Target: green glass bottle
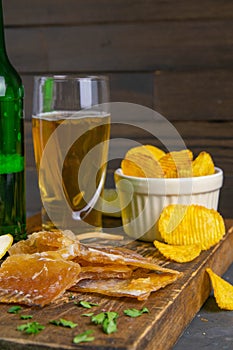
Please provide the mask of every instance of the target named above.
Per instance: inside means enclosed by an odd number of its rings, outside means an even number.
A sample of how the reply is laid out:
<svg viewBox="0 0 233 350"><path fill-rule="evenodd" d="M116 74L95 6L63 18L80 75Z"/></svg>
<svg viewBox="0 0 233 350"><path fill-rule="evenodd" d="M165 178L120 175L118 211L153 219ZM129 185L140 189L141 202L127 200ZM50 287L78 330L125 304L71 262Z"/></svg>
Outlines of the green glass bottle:
<svg viewBox="0 0 233 350"><path fill-rule="evenodd" d="M15 242L20 240L26 238L26 220L25 197L24 153L24 116L23 107L24 89L20 78L18 74L12 66L8 59L5 47L4 30L3 17L2 0L0 0L0 235L8 233L12 234Z"/></svg>

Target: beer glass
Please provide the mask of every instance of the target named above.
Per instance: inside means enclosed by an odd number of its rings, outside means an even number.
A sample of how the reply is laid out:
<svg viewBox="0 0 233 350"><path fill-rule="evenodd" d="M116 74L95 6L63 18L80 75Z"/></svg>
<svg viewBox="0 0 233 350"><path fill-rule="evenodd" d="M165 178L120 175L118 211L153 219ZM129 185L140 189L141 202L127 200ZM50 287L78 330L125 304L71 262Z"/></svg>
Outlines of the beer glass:
<svg viewBox="0 0 233 350"><path fill-rule="evenodd" d="M105 178L110 130L110 116L108 112L109 92L108 78L104 76L95 76L79 77L67 75L63 76L35 76L34 81L32 128L35 159L37 168L39 185L42 203L42 228L46 230L61 229L69 229L75 233L95 231L101 230L102 222L102 214L99 199L103 190Z"/></svg>

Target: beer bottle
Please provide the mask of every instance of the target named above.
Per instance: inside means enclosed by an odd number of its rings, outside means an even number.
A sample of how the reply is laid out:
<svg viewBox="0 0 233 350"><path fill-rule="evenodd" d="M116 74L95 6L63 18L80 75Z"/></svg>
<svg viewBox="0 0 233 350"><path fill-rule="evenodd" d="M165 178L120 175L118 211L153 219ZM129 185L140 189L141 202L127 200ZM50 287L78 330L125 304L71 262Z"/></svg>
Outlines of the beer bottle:
<svg viewBox="0 0 233 350"><path fill-rule="evenodd" d="M25 188L24 161L24 120L23 103L24 91L20 77L9 61L5 46L3 15L2 0L0 0L0 235L10 233L14 237L14 241L18 241L22 239L26 238Z"/></svg>

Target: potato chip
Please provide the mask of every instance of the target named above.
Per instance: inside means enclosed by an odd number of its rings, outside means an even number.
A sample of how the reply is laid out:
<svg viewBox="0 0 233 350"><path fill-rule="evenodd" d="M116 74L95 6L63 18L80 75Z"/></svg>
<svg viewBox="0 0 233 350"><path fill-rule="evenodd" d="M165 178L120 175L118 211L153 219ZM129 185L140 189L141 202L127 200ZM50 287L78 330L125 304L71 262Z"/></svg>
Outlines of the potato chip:
<svg viewBox="0 0 233 350"><path fill-rule="evenodd" d="M233 286L213 272L210 268L205 269L209 275L213 287L214 295L216 302L219 307L220 308L226 310L233 310Z"/></svg>
<svg viewBox="0 0 233 350"><path fill-rule="evenodd" d="M145 173L143 172L142 168L141 168L136 164L132 161L127 159L123 159L121 163L121 167L123 174L129 176L142 177L146 177Z"/></svg>
<svg viewBox="0 0 233 350"><path fill-rule="evenodd" d="M158 161L161 157L165 155L165 152L157 147L156 147L152 145L141 145L143 146L139 146L129 149L125 156L126 160L130 155L137 153L137 152L147 154L148 156L148 150L154 158L154 159Z"/></svg>
<svg viewBox="0 0 233 350"><path fill-rule="evenodd" d="M203 152L200 153L192 163L192 167L193 177L202 176L210 175L215 173L215 168L214 163L209 153L203 151Z"/></svg>
<svg viewBox="0 0 233 350"><path fill-rule="evenodd" d="M151 152L156 160L158 160L166 154L163 150L159 149L159 148L152 145L145 145L145 148Z"/></svg>
<svg viewBox="0 0 233 350"><path fill-rule="evenodd" d="M161 167L159 163L147 149L142 152L137 151L137 152L127 155L127 158L122 161L121 166L122 170L125 175L143 177L153 178L156 177L160 178L163 177L163 172Z"/></svg>
<svg viewBox="0 0 233 350"><path fill-rule="evenodd" d="M152 243L154 243L155 247L159 250L161 254L167 258L180 263L188 262L193 260L198 256L199 256L201 252L201 248L200 244L184 245L171 245L157 241L156 240Z"/></svg>
<svg viewBox="0 0 233 350"><path fill-rule="evenodd" d="M183 150L181 151L176 151L165 154L162 158L159 159L159 162L163 170L164 174L166 178L188 177L192 177L192 163L193 155L191 151L189 150Z"/></svg>
<svg viewBox="0 0 233 350"><path fill-rule="evenodd" d="M162 238L166 243L174 245L183 245L200 244L202 250L206 250L220 241L225 233L225 228L223 218L216 210L207 208L203 206L193 204L188 206L179 204L171 204L163 209L163 210L158 221L158 228Z"/></svg>

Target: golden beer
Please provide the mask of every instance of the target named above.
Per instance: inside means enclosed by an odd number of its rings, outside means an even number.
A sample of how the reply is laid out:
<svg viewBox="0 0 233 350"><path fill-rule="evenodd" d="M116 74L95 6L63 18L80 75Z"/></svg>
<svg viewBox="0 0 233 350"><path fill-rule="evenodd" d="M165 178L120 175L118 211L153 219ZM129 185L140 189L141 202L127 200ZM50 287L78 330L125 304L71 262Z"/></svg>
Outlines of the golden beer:
<svg viewBox="0 0 233 350"><path fill-rule="evenodd" d="M59 229L71 229L76 233L88 231L90 228L87 224L94 226L94 229L100 229L102 221L101 215L101 211L88 206L95 194L90 183L94 181L96 189L103 186L105 178L108 152L108 142L110 134L110 114L94 114L90 112L74 112L66 111L64 112L53 112L45 113L32 117L32 127L35 157L38 174L44 178L40 183L40 189L44 204L53 211L61 210L61 201L64 201L59 192L50 191L50 184L54 184L56 180L56 169L51 168L49 160L46 164L45 170L41 164L42 154L50 137L61 124L63 128L62 137L55 138L56 146L52 156L56 158L56 162L62 169L62 188L67 202L73 212L80 213L82 220L74 220L72 227L66 227L66 217L63 217L63 212L59 213L60 216ZM69 143L70 134L76 132L79 136L70 146L66 154L63 160L60 153L63 146L64 142ZM89 155L87 164L82 168L81 177L79 175L80 166L87 154ZM45 230L55 228L48 218L48 222L44 226ZM97 146L98 144L98 152L90 152Z"/></svg>

